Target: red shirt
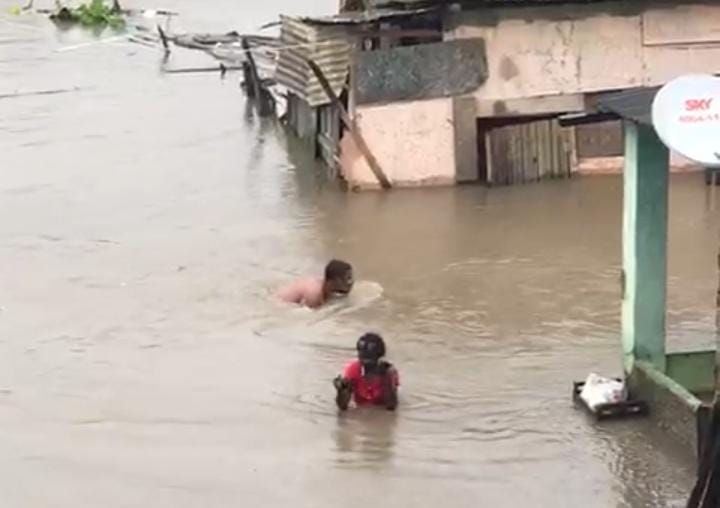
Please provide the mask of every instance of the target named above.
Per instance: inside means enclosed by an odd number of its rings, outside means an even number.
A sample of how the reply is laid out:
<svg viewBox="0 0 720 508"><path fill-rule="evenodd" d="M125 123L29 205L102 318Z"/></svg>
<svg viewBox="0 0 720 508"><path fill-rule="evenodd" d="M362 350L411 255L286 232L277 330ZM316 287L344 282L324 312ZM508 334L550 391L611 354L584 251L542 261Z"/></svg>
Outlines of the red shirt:
<svg viewBox="0 0 720 508"><path fill-rule="evenodd" d="M382 404L383 400L382 376L376 375L369 377L363 377L363 370L362 365L359 360L354 360L347 365L344 370L343 377L351 382L354 398L356 404ZM395 387L399 386L399 376L396 369L392 368L389 372L392 377L392 382Z"/></svg>

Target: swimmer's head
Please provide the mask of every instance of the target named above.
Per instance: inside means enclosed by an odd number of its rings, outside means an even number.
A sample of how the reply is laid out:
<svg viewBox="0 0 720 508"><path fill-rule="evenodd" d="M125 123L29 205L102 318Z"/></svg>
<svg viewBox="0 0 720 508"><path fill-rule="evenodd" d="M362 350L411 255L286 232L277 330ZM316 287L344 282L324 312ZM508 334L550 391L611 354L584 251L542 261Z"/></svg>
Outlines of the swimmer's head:
<svg viewBox="0 0 720 508"><path fill-rule="evenodd" d="M351 291L354 282L352 266L348 263L340 260L331 260L325 267L324 279L326 292L329 294L334 294L347 295Z"/></svg>
<svg viewBox="0 0 720 508"><path fill-rule="evenodd" d="M359 360L365 368L376 366L381 358L385 355L386 349L384 341L382 337L375 333L366 333L359 338L356 345Z"/></svg>

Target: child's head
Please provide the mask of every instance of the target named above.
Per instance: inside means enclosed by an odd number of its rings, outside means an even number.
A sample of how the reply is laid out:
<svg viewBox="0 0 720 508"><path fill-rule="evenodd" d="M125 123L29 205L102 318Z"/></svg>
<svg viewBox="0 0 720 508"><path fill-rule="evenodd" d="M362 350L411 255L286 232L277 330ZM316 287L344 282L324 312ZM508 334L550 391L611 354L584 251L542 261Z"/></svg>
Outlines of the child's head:
<svg viewBox="0 0 720 508"><path fill-rule="evenodd" d="M379 335L375 333L366 333L359 338L356 345L358 356L358 358L363 365L368 366L376 365L386 352L386 348L383 338Z"/></svg>
<svg viewBox="0 0 720 508"><path fill-rule="evenodd" d="M345 261L333 259L325 266L324 281L327 293L332 294L347 294L351 291L353 284L353 273L352 266Z"/></svg>

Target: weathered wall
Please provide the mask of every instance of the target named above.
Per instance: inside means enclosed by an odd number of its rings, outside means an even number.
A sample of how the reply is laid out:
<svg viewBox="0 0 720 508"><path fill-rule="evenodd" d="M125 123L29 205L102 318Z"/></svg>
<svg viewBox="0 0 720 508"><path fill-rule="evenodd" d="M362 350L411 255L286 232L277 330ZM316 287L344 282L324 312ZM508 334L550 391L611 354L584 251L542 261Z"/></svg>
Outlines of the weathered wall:
<svg viewBox="0 0 720 508"><path fill-rule="evenodd" d="M637 7L628 7L619 2L573 7L571 12L566 6L536 8L489 9L451 14L446 21L446 39L482 37L486 42L488 79L476 93L479 111L491 110L500 115L505 106L504 102L530 97L570 94L640 86L661 84L674 77L689 72L720 72L720 5L690 5L662 8L656 7L643 12Z"/></svg>
<svg viewBox="0 0 720 508"><path fill-rule="evenodd" d="M420 100L458 95L474 91L480 86L486 77L485 54L483 39L463 39L463 40L399 47L357 53L355 65L355 99L357 104L364 104L411 100Z"/></svg>
<svg viewBox="0 0 720 508"><path fill-rule="evenodd" d="M622 126L621 121L608 121L604 122L576 126L577 154L578 158L597 157L607 157L622 156L624 151L624 144Z"/></svg>
<svg viewBox="0 0 720 508"><path fill-rule="evenodd" d="M453 120L453 103L450 97L430 100L392 103L383 105L357 106L355 120L370 149L381 167L395 185L450 184L455 182L455 168ZM346 132L341 142L341 160L342 174L352 187L368 188L377 187L377 182L364 159Z"/></svg>

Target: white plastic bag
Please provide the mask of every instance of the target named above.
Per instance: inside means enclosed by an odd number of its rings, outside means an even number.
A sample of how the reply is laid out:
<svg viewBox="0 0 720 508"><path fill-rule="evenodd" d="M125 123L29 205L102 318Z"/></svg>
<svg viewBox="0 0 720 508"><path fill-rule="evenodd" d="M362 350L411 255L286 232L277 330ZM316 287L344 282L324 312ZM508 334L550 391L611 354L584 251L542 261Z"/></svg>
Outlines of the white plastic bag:
<svg viewBox="0 0 720 508"><path fill-rule="evenodd" d="M626 400L626 390L623 382L608 378L602 377L592 372L587 378L580 394L581 399L586 403L591 410L595 411L599 405L604 404L621 402Z"/></svg>

